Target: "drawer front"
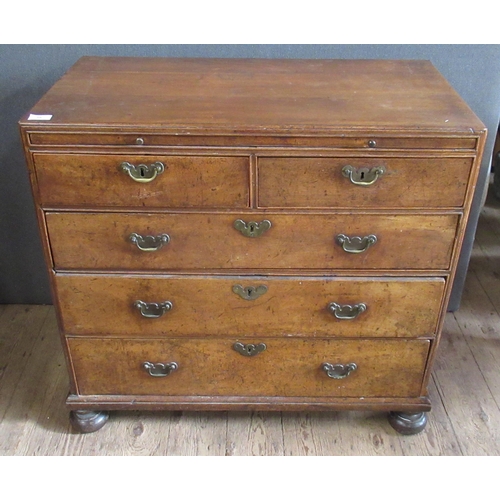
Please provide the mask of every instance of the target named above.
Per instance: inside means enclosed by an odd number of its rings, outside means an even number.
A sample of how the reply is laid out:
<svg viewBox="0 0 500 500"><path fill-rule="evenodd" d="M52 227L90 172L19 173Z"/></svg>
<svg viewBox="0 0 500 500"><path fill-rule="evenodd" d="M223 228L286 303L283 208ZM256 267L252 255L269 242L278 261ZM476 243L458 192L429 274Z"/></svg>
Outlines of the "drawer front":
<svg viewBox="0 0 500 500"><path fill-rule="evenodd" d="M236 335L257 336L390 337L416 337L433 336L435 332L444 290L444 279L343 279L236 277L172 277L63 275L57 274L55 281L64 332L73 335L147 336L174 337L221 336L230 337Z"/></svg>
<svg viewBox="0 0 500 500"><path fill-rule="evenodd" d="M172 340L167 341L69 338L68 345L80 395L183 395L187 396L204 395L246 396L361 397L419 397L429 346L428 340L313 340L291 339L259 339L254 345L265 344L266 349L253 356L245 356L235 350L234 344L238 342L243 345L242 349L250 350L244 339ZM149 368L153 374L167 374L169 363L176 363L177 369L164 376L152 376L142 364L150 362ZM322 366L325 362L333 366L330 372L346 378L330 378ZM334 368L338 364L345 366ZM162 363L164 368L156 365Z"/></svg>
<svg viewBox="0 0 500 500"><path fill-rule="evenodd" d="M78 207L183 207L226 207L230 208L247 207L249 203L249 157L167 156L154 156L67 154L33 154L42 207L51 207L73 206Z"/></svg>
<svg viewBox="0 0 500 500"><path fill-rule="evenodd" d="M46 213L49 237L56 269L133 270L264 269L351 269L363 271L386 269L448 269L458 221L458 215L314 215L250 214L156 214L64 213ZM247 237L235 225L251 233L251 221L259 221L261 230L270 227L262 224L263 220L271 220L271 227L257 237ZM148 248L147 236L156 238L150 247L160 247L154 251L143 251L138 247ZM373 245L373 234L377 240Z"/></svg>
<svg viewBox="0 0 500 500"><path fill-rule="evenodd" d="M344 157L342 158L258 158L259 193L258 198L260 207L317 207L398 208L459 207L463 205L473 158L401 158L356 158Z"/></svg>

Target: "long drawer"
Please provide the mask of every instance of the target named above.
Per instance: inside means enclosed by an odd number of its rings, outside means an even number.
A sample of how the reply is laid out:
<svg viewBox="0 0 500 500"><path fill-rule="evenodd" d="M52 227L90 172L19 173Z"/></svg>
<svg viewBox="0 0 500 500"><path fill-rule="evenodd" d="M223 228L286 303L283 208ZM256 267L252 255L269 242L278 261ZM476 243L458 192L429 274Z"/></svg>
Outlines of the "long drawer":
<svg viewBox="0 0 500 500"><path fill-rule="evenodd" d="M423 373L430 344L429 340L350 340L260 339L254 343L256 355L247 357L238 351L243 350L251 351L251 347L241 338L226 339L166 340L128 340L93 338L68 338L69 352L80 395L185 395L269 396L394 397L412 397L420 395Z"/></svg>
<svg viewBox="0 0 500 500"><path fill-rule="evenodd" d="M228 208L241 208L249 206L249 157L197 156L183 156L62 154L46 154L38 153L33 155L40 197L42 206L49 207L71 206L76 207L169 207L180 208L203 207Z"/></svg>
<svg viewBox="0 0 500 500"><path fill-rule="evenodd" d="M322 215L246 214L198 214L192 213L148 214L50 212L45 214L55 269L134 270L272 269L344 269L361 270L408 269L445 270L449 268L459 215L389 215L355 214Z"/></svg>
<svg viewBox="0 0 500 500"><path fill-rule="evenodd" d="M163 338L172 337L258 336L399 337L415 337L434 336L444 291L444 280L439 278L371 279L296 278L167 276L85 275L56 274L55 283L64 333L72 335L98 335L102 332L110 336L145 337L158 336Z"/></svg>
<svg viewBox="0 0 500 500"><path fill-rule="evenodd" d="M352 157L330 158L258 158L259 206L276 208L281 207L291 208L312 207L402 208L461 207L464 202L467 184L473 161L472 157L376 157L360 158ZM436 190L437 184L439 191L438 196Z"/></svg>

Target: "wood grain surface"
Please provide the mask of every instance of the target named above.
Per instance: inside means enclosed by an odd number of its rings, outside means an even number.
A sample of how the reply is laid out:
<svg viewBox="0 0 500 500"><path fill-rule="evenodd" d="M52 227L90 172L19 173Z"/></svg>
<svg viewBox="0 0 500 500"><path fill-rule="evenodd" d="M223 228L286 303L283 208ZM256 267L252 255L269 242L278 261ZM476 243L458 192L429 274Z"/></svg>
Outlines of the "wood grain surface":
<svg viewBox="0 0 500 500"><path fill-rule="evenodd" d="M174 131L238 131L265 130L267 134L277 131L306 130L314 134L326 130L347 130L360 127L379 131L384 129L453 132L480 130L485 128L429 61L351 60L311 60L112 58L84 57L32 108L31 113L54 115L45 128L55 125L88 125L157 126ZM135 99L123 99L124 95L135 96ZM24 118L23 124L34 125Z"/></svg>
<svg viewBox="0 0 500 500"><path fill-rule="evenodd" d="M243 276L239 277L94 275L57 274L55 284L62 320L63 331L70 335L103 335L135 337L155 336L162 337L235 336L252 336L363 337L434 337L437 326L437 320L443 299L445 281L439 278L416 279L412 278L386 279L342 279L255 277ZM151 303L171 302L172 309L159 318L144 318L134 304L136 300ZM354 306L363 303L367 308L355 319L337 319L327 306L332 302ZM267 290L263 295L253 300L245 300L232 290L235 285L246 287L266 286Z"/></svg>
<svg viewBox="0 0 500 500"><path fill-rule="evenodd" d="M473 158L413 158L407 157L371 157L367 158L353 157L331 158L258 158L258 172L259 206L263 207L286 208L314 207L401 208L462 207L464 200L468 180ZM342 175L342 168L348 165L355 169L383 167L386 171L370 186L353 185L349 179ZM435 195L439 189L439 196Z"/></svg>
<svg viewBox="0 0 500 500"><path fill-rule="evenodd" d="M35 154L34 161L40 194L41 204L45 207L74 206L80 207L117 206L140 207L161 207L190 208L194 207L243 208L249 206L249 157L179 156L149 155L138 156L133 154L112 155ZM161 162L166 170L149 183L140 183L133 180L119 168L124 161L136 166L143 164L149 166L156 162Z"/></svg>
<svg viewBox="0 0 500 500"><path fill-rule="evenodd" d="M244 214L202 214L188 213L166 214L64 213L46 213L49 237L56 269L119 270L145 271L150 270L250 269L257 270L276 269L355 269L359 270L408 269L445 270L449 267L458 221L458 215L400 215L344 214L340 215ZM362 237L374 234L379 240L365 252L358 254L346 253L334 239L340 234ZM127 240L131 232L144 236L166 234L170 235L170 242L156 252L143 252ZM259 237L247 238L232 226L238 218L246 222L268 220L272 223L271 228Z"/></svg>
<svg viewBox="0 0 500 500"><path fill-rule="evenodd" d="M236 337L232 339L158 340L131 340L71 337L67 339L78 386L78 393L82 395L122 395L212 396L339 397L355 398L370 397L420 397L423 370L425 366L430 342L426 340L334 340L268 339L260 337L251 341L255 344L264 342L268 349L254 356L244 356L232 348L235 342L247 340ZM337 380L328 377L320 366L325 362L333 364L355 363L359 367L344 379ZM178 369L165 377L152 377L142 367L143 362L160 363L178 363Z"/></svg>

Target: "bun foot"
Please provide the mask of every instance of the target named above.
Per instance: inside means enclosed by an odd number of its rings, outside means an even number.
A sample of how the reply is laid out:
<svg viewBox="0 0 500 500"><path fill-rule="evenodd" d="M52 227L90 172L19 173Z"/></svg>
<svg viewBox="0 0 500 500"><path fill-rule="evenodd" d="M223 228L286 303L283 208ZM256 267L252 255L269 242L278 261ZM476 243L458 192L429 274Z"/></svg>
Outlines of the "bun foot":
<svg viewBox="0 0 500 500"><path fill-rule="evenodd" d="M388 420L391 426L399 433L405 435L412 435L423 431L427 423L427 416L425 412L414 413L394 412L390 412L388 416Z"/></svg>
<svg viewBox="0 0 500 500"><path fill-rule="evenodd" d="M108 412L86 411L79 411L70 411L70 421L74 429L80 432L85 433L91 433L96 431L102 428L108 420L109 416Z"/></svg>

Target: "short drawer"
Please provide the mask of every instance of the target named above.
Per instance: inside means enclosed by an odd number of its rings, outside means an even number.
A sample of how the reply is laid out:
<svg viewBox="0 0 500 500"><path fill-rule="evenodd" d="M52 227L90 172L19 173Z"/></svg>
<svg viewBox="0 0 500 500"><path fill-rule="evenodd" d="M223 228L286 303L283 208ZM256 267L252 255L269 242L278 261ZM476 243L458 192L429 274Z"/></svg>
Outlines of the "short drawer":
<svg viewBox="0 0 500 500"><path fill-rule="evenodd" d="M379 157L373 158L344 157L340 158L258 158L258 177L259 181L258 198L259 206L272 208L285 207L324 208L333 207L400 208L459 207L463 205L473 159L469 157Z"/></svg>
<svg viewBox="0 0 500 500"><path fill-rule="evenodd" d="M230 208L247 207L249 203L249 157L175 156L157 156L71 154L47 154L37 153L33 155L41 203L45 207L174 207L179 208L202 207Z"/></svg>
<svg viewBox="0 0 500 500"><path fill-rule="evenodd" d="M435 334L444 291L444 280L440 278L419 279L415 278L386 279L338 278L327 279L307 277L293 278L234 276L216 277L176 276L80 275L56 274L55 284L63 329L67 335L101 335L135 337L230 337L236 334L247 336L358 337L429 337Z"/></svg>
<svg viewBox="0 0 500 500"><path fill-rule="evenodd" d="M79 395L223 395L227 396L378 397L412 397L419 396L430 343L428 340L338 340L260 339L253 341L253 348L243 338L230 339L162 340L141 340L68 338L68 346ZM257 353L250 356L240 352Z"/></svg>
<svg viewBox="0 0 500 500"><path fill-rule="evenodd" d="M443 270L449 267L459 215L388 215L346 214L338 215L230 214L198 214L192 213L146 214L49 212L46 217L55 268L61 270L121 270L144 271L148 270L293 269L337 269L365 271L410 269Z"/></svg>

